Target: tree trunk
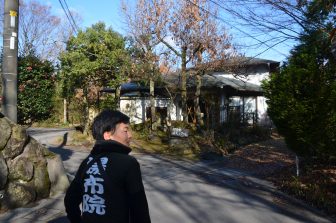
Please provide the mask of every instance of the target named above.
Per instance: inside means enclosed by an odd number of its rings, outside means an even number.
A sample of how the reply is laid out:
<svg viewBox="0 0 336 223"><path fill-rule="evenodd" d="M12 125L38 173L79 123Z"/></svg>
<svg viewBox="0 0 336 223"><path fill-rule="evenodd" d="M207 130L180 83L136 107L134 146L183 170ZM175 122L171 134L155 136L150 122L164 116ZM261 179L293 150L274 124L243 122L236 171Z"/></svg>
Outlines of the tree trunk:
<svg viewBox="0 0 336 223"><path fill-rule="evenodd" d="M182 111L183 121L184 123L188 123L188 119L187 102L187 92L186 81L187 77L186 70L186 53L187 49L185 46L182 50L182 57L181 82L181 97Z"/></svg>
<svg viewBox="0 0 336 223"><path fill-rule="evenodd" d="M84 121L84 125L83 134L88 135L89 135L90 126L89 111L89 104L87 91L84 90L83 103L84 101L84 115L83 113Z"/></svg>
<svg viewBox="0 0 336 223"><path fill-rule="evenodd" d="M196 89L194 103L194 108L196 115L196 125L201 126L205 125L204 124L200 108L199 101L201 91L201 87L202 81L201 76L198 72L196 75Z"/></svg>
<svg viewBox="0 0 336 223"><path fill-rule="evenodd" d="M154 125L154 124L156 120L155 102L154 97L154 82L152 78L150 78L150 101L151 117L151 128L152 130L156 130L156 125Z"/></svg>
<svg viewBox="0 0 336 223"><path fill-rule="evenodd" d="M116 110L120 110L120 98L121 90L121 86L118 86L116 89L115 98L116 96Z"/></svg>
<svg viewBox="0 0 336 223"><path fill-rule="evenodd" d="M63 116L63 122L65 125L68 121L68 111L67 104L67 100L65 97L63 100L64 107Z"/></svg>

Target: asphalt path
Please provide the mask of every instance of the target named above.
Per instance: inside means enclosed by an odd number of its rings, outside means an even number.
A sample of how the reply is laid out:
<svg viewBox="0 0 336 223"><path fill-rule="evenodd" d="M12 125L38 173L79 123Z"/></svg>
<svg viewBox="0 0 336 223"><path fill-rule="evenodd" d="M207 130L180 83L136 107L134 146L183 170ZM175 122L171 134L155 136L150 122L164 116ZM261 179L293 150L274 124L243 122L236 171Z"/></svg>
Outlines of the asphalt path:
<svg viewBox="0 0 336 223"><path fill-rule="evenodd" d="M277 190L268 182L255 178L247 173L219 166L215 161L194 162L183 160L179 160L157 155L135 153L131 153L140 163L150 211L152 222L167 223L221 223L225 222L232 223L244 222L251 223L295 223L299 222L314 223L335 222L335 220L328 218L320 212L297 200L293 199ZM70 179L74 176L81 161L88 155L88 151L84 149L76 149L66 146L68 133L74 129L28 129L29 134L50 148L50 150L62 156L63 163ZM62 136L64 140L58 145L49 145L50 140ZM68 222L63 214L53 221L48 222Z"/></svg>

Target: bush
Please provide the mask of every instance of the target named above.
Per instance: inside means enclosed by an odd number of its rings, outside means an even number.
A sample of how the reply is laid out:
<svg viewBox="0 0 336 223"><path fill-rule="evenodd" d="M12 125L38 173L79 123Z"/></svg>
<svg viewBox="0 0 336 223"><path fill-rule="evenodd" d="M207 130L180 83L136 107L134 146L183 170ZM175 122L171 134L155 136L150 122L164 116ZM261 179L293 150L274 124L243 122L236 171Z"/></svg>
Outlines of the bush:
<svg viewBox="0 0 336 223"><path fill-rule="evenodd" d="M53 68L52 64L48 61L41 61L36 57L31 55L23 58L19 58L18 67L18 123L23 124L29 124L34 122L39 121L45 120L49 118L52 112L53 108L53 98L55 91L55 78L53 75Z"/></svg>

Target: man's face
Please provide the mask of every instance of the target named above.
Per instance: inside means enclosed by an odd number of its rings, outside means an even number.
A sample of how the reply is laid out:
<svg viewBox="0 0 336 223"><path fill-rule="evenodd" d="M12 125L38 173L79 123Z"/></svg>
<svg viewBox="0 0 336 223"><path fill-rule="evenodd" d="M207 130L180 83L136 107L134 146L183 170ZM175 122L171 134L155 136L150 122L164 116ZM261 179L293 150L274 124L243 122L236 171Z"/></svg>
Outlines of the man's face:
<svg viewBox="0 0 336 223"><path fill-rule="evenodd" d="M111 139L116 141L124 145L129 146L130 146L131 139L132 137L131 130L129 124L120 123L116 125L116 127L115 132L111 135Z"/></svg>

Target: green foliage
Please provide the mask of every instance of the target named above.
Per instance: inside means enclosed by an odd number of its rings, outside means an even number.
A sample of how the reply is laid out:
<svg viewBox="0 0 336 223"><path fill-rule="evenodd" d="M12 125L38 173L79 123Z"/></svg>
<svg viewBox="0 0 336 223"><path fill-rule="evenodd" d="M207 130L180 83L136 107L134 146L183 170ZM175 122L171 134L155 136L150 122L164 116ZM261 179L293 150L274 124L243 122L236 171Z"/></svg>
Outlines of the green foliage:
<svg viewBox="0 0 336 223"><path fill-rule="evenodd" d="M306 31L300 36L300 44L293 49L287 64L283 68L280 74L273 74L270 79L264 83L265 94L268 99L269 114L280 132L284 136L289 147L299 155L304 156L313 156L326 157L336 154L336 68L336 59L332 54L330 40L326 34L333 29L333 24L328 18L327 13L319 14L318 5L312 3L307 9L307 21L313 20L317 20L325 24L326 30L317 29L306 23Z"/></svg>
<svg viewBox="0 0 336 223"><path fill-rule="evenodd" d="M77 36L70 38L67 44L67 51L60 56L62 69L63 95L64 97L68 97L74 95L75 89L81 89L89 104L94 105L97 98L97 88L106 86L115 87L117 86L127 78L127 65L129 58L125 48L124 40L121 35L115 32L110 28L106 28L104 23L98 23L84 31L80 31Z"/></svg>
<svg viewBox="0 0 336 223"><path fill-rule="evenodd" d="M90 126L89 112L91 108L96 108L99 90L104 87L111 87L116 88L127 79L128 71L129 56L125 48L124 38L119 34L110 28L106 28L104 23L97 23L83 31L79 31L77 36L71 38L68 42L66 52L60 55L61 66L62 92L62 96L70 101L70 99L79 99L79 107L84 106L80 111L81 117L81 122L84 126L84 132L88 133Z"/></svg>
<svg viewBox="0 0 336 223"><path fill-rule="evenodd" d="M104 97L104 98L100 100L100 104L99 107L101 110L108 109L117 109L117 101L118 99L112 95L109 94Z"/></svg>
<svg viewBox="0 0 336 223"><path fill-rule="evenodd" d="M42 61L32 55L23 58L19 58L18 67L18 123L25 124L45 120L49 118L53 109L53 98L55 90L55 78L53 75L53 68L52 64L48 61Z"/></svg>

